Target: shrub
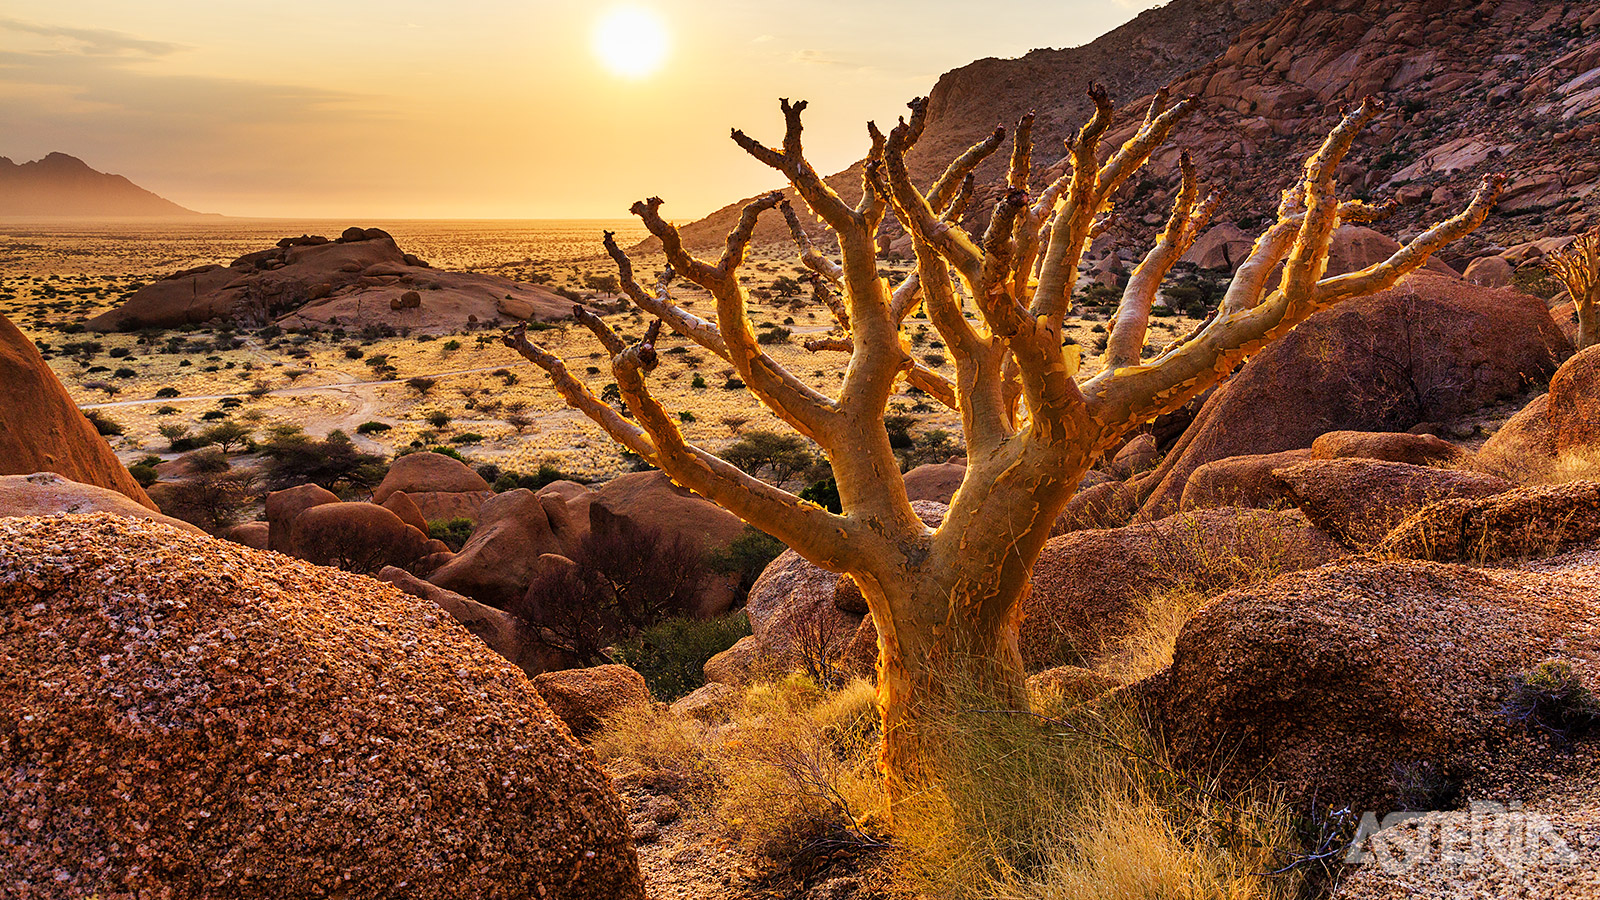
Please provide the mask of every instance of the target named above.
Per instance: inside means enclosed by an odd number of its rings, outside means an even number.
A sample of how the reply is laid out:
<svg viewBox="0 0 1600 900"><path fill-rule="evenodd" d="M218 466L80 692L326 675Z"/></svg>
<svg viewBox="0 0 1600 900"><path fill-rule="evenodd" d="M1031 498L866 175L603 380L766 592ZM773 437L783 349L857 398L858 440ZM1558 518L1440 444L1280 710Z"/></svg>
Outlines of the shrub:
<svg viewBox="0 0 1600 900"><path fill-rule="evenodd" d="M424 397L438 384L438 380L434 378L423 376L415 376L406 380L406 386L416 391L419 395Z"/></svg>
<svg viewBox="0 0 1600 900"><path fill-rule="evenodd" d="M467 518L458 517L447 520L431 520L427 523L429 537L444 542L452 551L459 552L470 537L475 525L473 521Z"/></svg>
<svg viewBox="0 0 1600 900"><path fill-rule="evenodd" d="M198 437L207 445L215 444L222 452L229 452L235 447L247 444L254 432L251 427L240 422L230 420L221 422L203 430Z"/></svg>
<svg viewBox="0 0 1600 900"><path fill-rule="evenodd" d="M706 661L751 633L747 617L742 610L718 618L703 620L687 617L672 617L644 629L618 646L615 655L616 660L633 668L641 674L656 699L669 702L691 693L705 683L703 668Z"/></svg>
<svg viewBox="0 0 1600 900"><path fill-rule="evenodd" d="M451 418L448 413L436 410L428 413L425 417L425 421L432 427L436 429L443 429L449 425Z"/></svg>
<svg viewBox="0 0 1600 900"><path fill-rule="evenodd" d="M85 410L84 414L97 433L103 436L119 436L124 434L124 429L120 424L99 410Z"/></svg>
<svg viewBox="0 0 1600 900"><path fill-rule="evenodd" d="M249 470L235 470L220 450L199 450L187 458L190 476L172 484L165 496L162 511L213 533L235 523L246 508L259 500L256 474Z"/></svg>
<svg viewBox="0 0 1600 900"><path fill-rule="evenodd" d="M817 504L835 513L841 513L842 505L836 481L833 477L829 476L814 482L800 492L800 498Z"/></svg>
<svg viewBox="0 0 1600 900"><path fill-rule="evenodd" d="M167 386L159 389L154 396L159 399L174 398L180 396L179 390L175 387Z"/></svg>
<svg viewBox="0 0 1600 900"><path fill-rule="evenodd" d="M743 532L724 549L715 551L708 555L707 564L711 571L721 574L739 576L739 588L741 596L747 594L750 587L768 565L787 548L782 542L752 526L746 525Z"/></svg>
<svg viewBox="0 0 1600 900"><path fill-rule="evenodd" d="M1581 676L1569 661L1560 659L1546 659L1530 670L1515 676L1509 698L1505 703L1506 714L1515 721L1525 724L1530 728L1566 739L1584 736L1600 725L1600 702L1583 682Z"/></svg>
<svg viewBox="0 0 1600 900"><path fill-rule="evenodd" d="M756 337L759 344L781 344L790 342L792 334L790 329L780 326L774 326L763 331Z"/></svg>
<svg viewBox="0 0 1600 900"><path fill-rule="evenodd" d="M310 482L335 492L369 489L380 483L387 469L382 456L361 452L343 432L333 431L323 441L314 439L295 426L275 426L270 432L268 439L260 444L260 452L266 457L265 470L268 488L277 490Z"/></svg>
<svg viewBox="0 0 1600 900"><path fill-rule="evenodd" d="M391 430L392 426L386 423L377 421L368 421L357 426L356 431L357 435L362 435L379 434Z"/></svg>
<svg viewBox="0 0 1600 900"><path fill-rule="evenodd" d="M770 473L776 485L781 487L795 474L806 471L817 464L817 458L808 440L798 435L759 430L747 433L720 453L723 459L751 475L765 471Z"/></svg>
<svg viewBox="0 0 1600 900"><path fill-rule="evenodd" d="M693 377L691 381L691 388L698 389L703 389L707 387L707 383L703 376L697 373Z"/></svg>
<svg viewBox="0 0 1600 900"><path fill-rule="evenodd" d="M451 437L450 441L454 444L460 445L481 443L484 439L482 435L471 432L464 432Z"/></svg>
<svg viewBox="0 0 1600 900"><path fill-rule="evenodd" d="M155 483L160 478L154 466L147 463L135 463L128 467L129 472L140 485L147 488Z"/></svg>

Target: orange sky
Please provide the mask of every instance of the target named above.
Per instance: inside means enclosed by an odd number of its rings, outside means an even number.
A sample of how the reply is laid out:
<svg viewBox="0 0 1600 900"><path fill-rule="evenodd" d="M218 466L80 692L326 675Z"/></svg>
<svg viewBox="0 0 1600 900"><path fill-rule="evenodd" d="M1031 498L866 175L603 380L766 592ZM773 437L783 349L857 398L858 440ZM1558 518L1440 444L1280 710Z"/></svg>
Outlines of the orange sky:
<svg viewBox="0 0 1600 900"><path fill-rule="evenodd" d="M647 0L587 3L383 0L328 0L313 4L249 4L227 0L26 0L0 0L0 154L21 162L59 149L194 209L243 216L430 218L622 217L633 200L659 193L675 218L688 218L773 185L773 174L740 152L726 136L732 124L773 142L782 130L776 97L806 98L808 153L819 170L837 170L863 155L865 120L892 121L908 98L928 91L941 72L983 56L1017 56L1035 47L1079 45L1162 0L998 0L958 3L941 0L813 0L804 4L743 0ZM597 21L618 6L636 7L665 24L667 53L655 74L629 80L607 68L592 46ZM799 5L809 10L800 20L785 14Z"/></svg>

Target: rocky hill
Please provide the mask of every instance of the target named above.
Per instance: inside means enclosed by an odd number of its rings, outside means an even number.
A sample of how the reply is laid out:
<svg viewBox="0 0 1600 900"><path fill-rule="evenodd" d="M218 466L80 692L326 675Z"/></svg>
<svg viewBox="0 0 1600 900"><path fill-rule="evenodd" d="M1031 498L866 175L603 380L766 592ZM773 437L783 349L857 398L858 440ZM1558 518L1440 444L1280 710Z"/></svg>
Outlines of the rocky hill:
<svg viewBox="0 0 1600 900"><path fill-rule="evenodd" d="M1027 109L1037 110L1036 182L1064 170L1054 149L1086 114L1083 85L1103 82L1126 113L1105 146L1114 147L1130 134L1153 88L1170 81L1176 94L1198 95L1201 107L1120 200L1119 238L1139 247L1161 217L1172 190L1178 147L1192 148L1208 181L1230 192L1218 220L1231 219L1248 229L1274 209L1277 199L1341 108L1369 94L1385 99L1390 109L1370 128L1341 175L1349 196L1396 197L1405 204L1384 230L1398 234L1424 227L1463 202L1483 172L1498 169L1514 176L1497 214L1477 236L1452 248L1453 265L1535 238L1568 234L1600 221L1593 194L1600 188L1600 159L1592 151L1600 135L1600 12L1593 3L1487 0L1477 3L1422 0L1291 0L1286 3L1181 0L1149 12L1081 49L1035 52L1016 60L982 60L944 75L930 93L930 120L913 166L928 180L955 154L998 124L1010 125ZM714 245L729 227L738 203L684 229L694 245ZM1000 188L998 153L979 186L986 206ZM858 195L859 165L830 179L843 195ZM776 216L762 236L782 239Z"/></svg>
<svg viewBox="0 0 1600 900"><path fill-rule="evenodd" d="M505 320L552 320L570 316L573 303L547 288L482 273L461 273L435 269L413 254L402 251L386 231L351 226L337 240L311 234L282 239L274 247L244 255L226 266L209 265L178 272L135 291L120 305L89 320L88 327L98 331L126 331L224 320L244 327L260 327L275 321L287 327L342 327L389 326L427 333L458 331L470 325Z"/></svg>
<svg viewBox="0 0 1600 900"><path fill-rule="evenodd" d="M924 183L935 178L955 156L988 134L998 124L1011 125L1030 109L1037 114L1034 132L1040 148L1058 148L1092 109L1084 90L1092 80L1104 84L1118 105L1148 93L1217 57L1231 46L1243 27L1277 13L1286 0L1176 0L1165 6L1146 11L1128 23L1079 48L1034 50L1020 59L985 58L944 74L930 91L928 124L910 160L913 171ZM747 200L741 200L681 229L687 243L695 247L720 247ZM860 162L827 180L842 195L853 200L860 196ZM771 121L736 123L754 136L776 143L783 124L775 103ZM757 241L788 239L780 218L773 216L758 230ZM1002 153L978 170L979 179L1000 177ZM1037 154L1047 166L1059 156L1051 149ZM654 238L640 246L655 248ZM827 114L818 107L811 115Z"/></svg>
<svg viewBox="0 0 1600 900"><path fill-rule="evenodd" d="M123 176L96 171L81 160L63 153L53 152L39 160L19 164L0 156L0 216L161 217L197 216L202 214L178 205L136 185Z"/></svg>

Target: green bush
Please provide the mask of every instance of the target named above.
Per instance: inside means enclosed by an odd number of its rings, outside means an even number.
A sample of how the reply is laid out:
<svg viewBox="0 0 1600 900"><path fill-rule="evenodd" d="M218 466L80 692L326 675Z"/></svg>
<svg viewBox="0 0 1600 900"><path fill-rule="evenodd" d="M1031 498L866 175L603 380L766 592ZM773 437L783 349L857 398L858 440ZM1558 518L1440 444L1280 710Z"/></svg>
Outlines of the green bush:
<svg viewBox="0 0 1600 900"><path fill-rule="evenodd" d="M154 396L160 399L180 397L180 391L176 387L167 386L158 390Z"/></svg>
<svg viewBox="0 0 1600 900"><path fill-rule="evenodd" d="M389 424L376 421L369 421L358 425L355 432L359 435L366 435L386 432L392 428Z"/></svg>
<svg viewBox="0 0 1600 900"><path fill-rule="evenodd" d="M669 702L688 694L704 684L703 668L706 661L751 633L748 620L742 610L714 619L670 618L646 629L617 648L617 660L632 667L642 675L656 699Z"/></svg>
<svg viewBox="0 0 1600 900"><path fill-rule="evenodd" d="M450 438L451 442L459 445L480 443L485 439L482 435L471 432L466 432L455 435Z"/></svg>
<svg viewBox="0 0 1600 900"><path fill-rule="evenodd" d="M88 410L83 413L99 434L103 436L121 436L124 432L123 427L113 419L98 410Z"/></svg>
<svg viewBox="0 0 1600 900"><path fill-rule="evenodd" d="M1548 659L1514 678L1511 693L1505 704L1505 713L1514 720L1527 724L1530 728L1564 738L1580 737L1600 726L1600 702L1583 682L1581 676L1567 660Z"/></svg>
<svg viewBox="0 0 1600 900"><path fill-rule="evenodd" d="M137 463L128 467L129 472L142 487L149 487L155 483L159 477L153 465Z"/></svg>
<svg viewBox="0 0 1600 900"><path fill-rule="evenodd" d="M458 517L447 520L432 520L428 522L428 530L430 538L439 540L449 546L452 551L459 552L470 537L475 525L473 521L467 518Z"/></svg>
<svg viewBox="0 0 1600 900"><path fill-rule="evenodd" d="M768 565L787 548L781 541L752 526L746 525L742 534L736 538L724 549L714 551L708 555L707 564L712 571L719 574L740 576L740 595L747 594L750 587Z"/></svg>

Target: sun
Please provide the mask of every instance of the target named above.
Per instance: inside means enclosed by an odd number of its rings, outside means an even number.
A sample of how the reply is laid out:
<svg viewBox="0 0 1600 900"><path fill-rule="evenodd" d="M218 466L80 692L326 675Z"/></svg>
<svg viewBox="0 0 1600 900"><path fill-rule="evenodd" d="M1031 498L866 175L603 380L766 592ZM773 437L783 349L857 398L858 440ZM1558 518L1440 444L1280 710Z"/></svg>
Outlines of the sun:
<svg viewBox="0 0 1600 900"><path fill-rule="evenodd" d="M651 75L661 67L667 56L669 42L666 26L662 19L652 11L634 6L620 6L612 9L598 20L593 31L592 48L597 59L614 74L628 79L639 79Z"/></svg>

